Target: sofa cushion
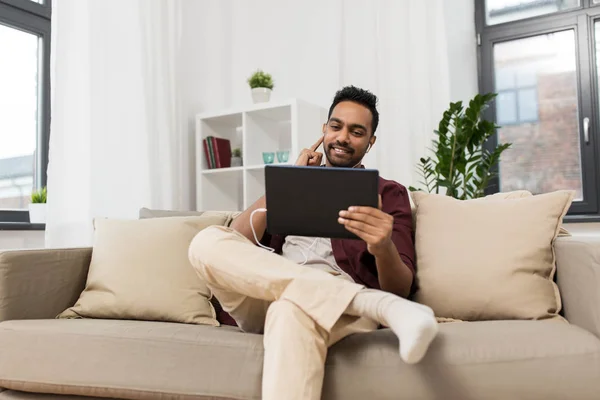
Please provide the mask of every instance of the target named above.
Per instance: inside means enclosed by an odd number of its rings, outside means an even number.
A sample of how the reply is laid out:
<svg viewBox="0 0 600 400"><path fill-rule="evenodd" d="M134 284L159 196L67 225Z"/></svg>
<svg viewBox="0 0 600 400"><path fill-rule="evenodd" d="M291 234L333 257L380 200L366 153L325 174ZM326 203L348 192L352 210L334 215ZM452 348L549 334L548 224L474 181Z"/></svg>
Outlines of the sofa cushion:
<svg viewBox="0 0 600 400"><path fill-rule="evenodd" d="M253 398L246 395L259 393L262 359L262 335L241 334L237 328L160 322L105 320L84 320L47 320L7 321L0 324L0 382L0 386L8 389L46 393L82 395L131 399L151 399L190 398L199 399L209 395L224 399ZM4 351L11 349L12 356Z"/></svg>
<svg viewBox="0 0 600 400"><path fill-rule="evenodd" d="M398 342L388 330L350 336L342 341L330 352L327 362L327 372L329 376L324 385L325 398L358 399L374 398L370 393L381 393L376 399L435 399L478 400L535 399L558 400L571 399L586 400L597 399L600 392L600 340L587 331L558 320L532 321L516 321L501 321L460 322L440 324L440 331L421 363L409 366L401 362L398 356Z"/></svg>
<svg viewBox="0 0 600 400"><path fill-rule="evenodd" d="M75 305L60 313L59 318L107 318L149 320L218 325L214 309L209 300L210 292L206 285L193 270L188 257L189 245L197 233L208 226L225 224L225 216L174 217L139 220L96 219L92 256L85 288Z"/></svg>
<svg viewBox="0 0 600 400"><path fill-rule="evenodd" d="M417 256L417 279L419 289L413 298L418 302L430 306L438 317L452 318L461 320L534 319L560 318L561 303L558 289L553 280L555 273L555 257L553 244L560 231L562 220L568 210L573 198L573 191L558 191L534 196L507 196L500 194L486 198L462 201L446 196L420 193L412 195L416 206L416 223L415 244Z"/></svg>
<svg viewBox="0 0 600 400"><path fill-rule="evenodd" d="M144 207L139 210L139 219L159 218L170 217L193 216L216 217L221 217L225 219L223 225L229 227L232 221L241 214L241 212L219 211L189 211L167 210L151 209Z"/></svg>
<svg viewBox="0 0 600 400"><path fill-rule="evenodd" d="M19 391L7 390L0 393L0 400L107 400L107 398L96 397L63 395L49 394L31 393Z"/></svg>
<svg viewBox="0 0 600 400"><path fill-rule="evenodd" d="M0 322L0 386L13 390L135 399L203 399L207 396L223 399L259 399L263 356L262 336L240 332L237 328L154 322L97 320L27 320ZM345 338L330 349L327 360L323 399L363 400L372 398L401 400L406 399L508 399L517 397L552 399L576 398L581 400L596 399L600 389L600 340L580 328L559 321L489 321L469 323L465 322L441 324L439 334L421 364L407 365L399 359L397 338L387 329Z"/></svg>

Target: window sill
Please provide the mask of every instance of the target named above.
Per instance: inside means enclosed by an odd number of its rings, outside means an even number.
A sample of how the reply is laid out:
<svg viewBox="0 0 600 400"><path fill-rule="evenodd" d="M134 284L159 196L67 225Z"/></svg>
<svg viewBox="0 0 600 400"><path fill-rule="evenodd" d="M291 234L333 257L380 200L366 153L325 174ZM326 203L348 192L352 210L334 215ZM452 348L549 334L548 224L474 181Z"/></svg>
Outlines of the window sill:
<svg viewBox="0 0 600 400"><path fill-rule="evenodd" d="M0 231L4 230L17 231L41 231L45 230L45 224L34 224L27 222L0 222Z"/></svg>
<svg viewBox="0 0 600 400"><path fill-rule="evenodd" d="M563 222L566 223L596 223L600 222L600 216L598 215L568 215L563 218Z"/></svg>
<svg viewBox="0 0 600 400"><path fill-rule="evenodd" d="M0 231L4 230L9 231L41 231L45 230L45 224L34 224L27 222L0 222ZM568 215L563 218L563 223L584 223L588 222L592 223L596 223L600 222L600 215Z"/></svg>

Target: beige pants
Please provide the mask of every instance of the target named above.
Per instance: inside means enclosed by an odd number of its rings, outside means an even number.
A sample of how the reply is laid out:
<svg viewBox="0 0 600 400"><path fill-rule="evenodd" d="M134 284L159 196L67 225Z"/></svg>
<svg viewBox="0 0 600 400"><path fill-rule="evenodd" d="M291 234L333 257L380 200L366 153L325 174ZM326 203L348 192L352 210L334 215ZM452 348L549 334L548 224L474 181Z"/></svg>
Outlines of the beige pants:
<svg viewBox="0 0 600 400"><path fill-rule="evenodd" d="M378 326L373 320L344 315L344 311L362 286L334 276L324 271L298 265L278 255L259 248L245 237L232 229L214 226L201 231L190 245L190 260L198 274L203 278L223 307L236 321L243 331L255 333L264 333L264 357L262 389L263 400L320 400L324 374L324 365L328 347L350 334L375 330Z"/></svg>

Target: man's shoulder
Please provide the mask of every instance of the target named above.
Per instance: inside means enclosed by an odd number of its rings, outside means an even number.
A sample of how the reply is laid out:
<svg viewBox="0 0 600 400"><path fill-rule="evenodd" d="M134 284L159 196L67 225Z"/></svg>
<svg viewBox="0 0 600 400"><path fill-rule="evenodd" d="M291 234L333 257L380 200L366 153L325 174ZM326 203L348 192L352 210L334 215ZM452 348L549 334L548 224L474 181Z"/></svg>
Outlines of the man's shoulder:
<svg viewBox="0 0 600 400"><path fill-rule="evenodd" d="M384 195L382 194L389 193L402 194L407 193L407 188L403 185L396 181L392 180L386 179L380 176L379 179L379 194Z"/></svg>

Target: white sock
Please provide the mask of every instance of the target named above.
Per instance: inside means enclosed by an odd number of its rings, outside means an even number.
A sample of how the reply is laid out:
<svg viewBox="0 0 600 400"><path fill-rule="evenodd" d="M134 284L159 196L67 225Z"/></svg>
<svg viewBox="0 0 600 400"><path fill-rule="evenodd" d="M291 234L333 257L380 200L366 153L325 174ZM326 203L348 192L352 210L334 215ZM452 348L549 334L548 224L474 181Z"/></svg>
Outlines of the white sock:
<svg viewBox="0 0 600 400"><path fill-rule="evenodd" d="M370 318L391 329L399 339L400 345L399 353L403 361L409 364L417 363L423 358L431 342L438 333L438 325L433 312L431 308L405 299L387 292L369 289L362 289L354 298L345 312L350 315Z"/></svg>

